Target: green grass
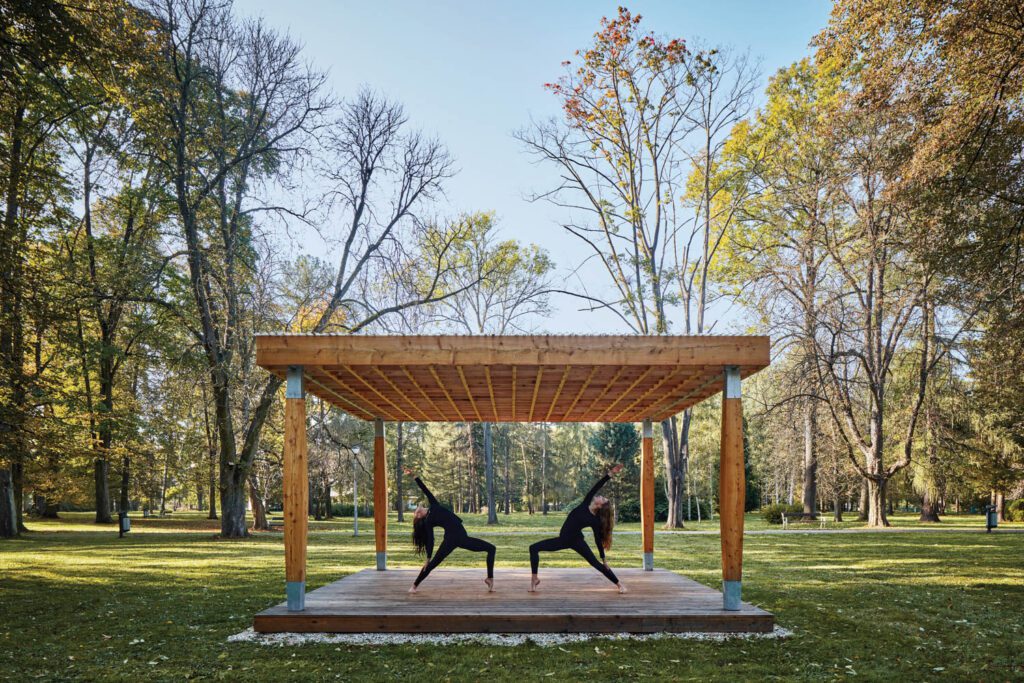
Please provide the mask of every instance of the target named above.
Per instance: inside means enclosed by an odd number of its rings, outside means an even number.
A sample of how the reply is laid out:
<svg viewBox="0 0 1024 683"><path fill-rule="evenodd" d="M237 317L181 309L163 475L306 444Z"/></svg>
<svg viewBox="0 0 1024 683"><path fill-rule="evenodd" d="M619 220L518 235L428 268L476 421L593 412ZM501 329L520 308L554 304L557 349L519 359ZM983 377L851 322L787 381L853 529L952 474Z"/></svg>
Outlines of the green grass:
<svg viewBox="0 0 1024 683"><path fill-rule="evenodd" d="M474 645L361 647L317 644L282 648L224 642L227 636L250 626L252 614L283 599L283 553L280 533L261 534L243 541L215 540L216 526L194 514L176 514L167 519L133 519L133 532L120 540L112 527L95 527L86 514L68 514L60 521L30 524L34 531L17 540L0 542L0 680L298 680L321 679L552 680L655 678L662 680L833 680L838 679L1007 680L1024 678L1024 567L1024 534L814 534L750 535L745 539L744 598L776 613L779 624L795 632L788 640L705 642L670 640L642 642L591 642L545 649L532 645L509 648ZM360 538L351 537L350 519L311 524L308 583L312 589L372 564L374 547L369 519ZM715 535L662 534L657 537L656 563L712 586L719 585L719 544ZM494 535L499 566L522 566L529 543L558 526L562 515L513 515L500 529L534 533ZM392 566L418 566L407 541L408 525L391 524L389 557ZM641 537L625 534L618 538L610 556L613 566L637 564ZM980 515L944 522L950 525L982 526ZM449 565L468 566L474 556L456 552ZM464 516L471 530L484 531L480 516ZM562 553L550 564L577 565L573 557ZM765 526L750 516L748 529ZM910 517L896 516L896 524L911 523Z"/></svg>

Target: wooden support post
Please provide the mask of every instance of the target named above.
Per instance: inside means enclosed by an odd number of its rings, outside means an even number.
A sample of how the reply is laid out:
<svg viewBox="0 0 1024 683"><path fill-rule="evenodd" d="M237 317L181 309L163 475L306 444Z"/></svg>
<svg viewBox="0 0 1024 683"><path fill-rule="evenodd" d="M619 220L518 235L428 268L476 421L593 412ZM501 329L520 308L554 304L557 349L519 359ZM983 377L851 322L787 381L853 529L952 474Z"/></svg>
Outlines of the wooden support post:
<svg viewBox="0 0 1024 683"><path fill-rule="evenodd" d="M647 571L653 571L654 531L654 501L655 495L654 488L655 484L653 446L653 430L652 423L649 419L643 421L642 430L642 450L640 492L643 553L643 569Z"/></svg>
<svg viewBox="0 0 1024 683"><path fill-rule="evenodd" d="M388 504L385 448L384 436L384 424L382 419L376 419L374 424L375 428L374 445L374 515L376 550L376 567L378 571L386 570L387 524Z"/></svg>
<svg viewBox="0 0 1024 683"><path fill-rule="evenodd" d="M720 530L722 558L724 610L739 611L741 602L742 551L745 501L745 486L741 392L739 368L735 366L726 366L724 370L725 389L723 394L721 436L720 483L719 499L720 505Z"/></svg>
<svg viewBox="0 0 1024 683"><path fill-rule="evenodd" d="M308 519L308 466L307 455L306 410L302 366L288 367L286 385L283 490L285 561L287 607L291 611L304 611L306 568Z"/></svg>

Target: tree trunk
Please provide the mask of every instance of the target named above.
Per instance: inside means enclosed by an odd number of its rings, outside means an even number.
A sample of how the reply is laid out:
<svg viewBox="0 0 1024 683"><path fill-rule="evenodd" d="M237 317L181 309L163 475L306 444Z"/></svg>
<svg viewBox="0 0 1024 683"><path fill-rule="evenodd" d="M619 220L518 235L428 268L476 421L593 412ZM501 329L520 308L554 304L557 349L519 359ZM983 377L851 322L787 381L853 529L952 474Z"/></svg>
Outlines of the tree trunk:
<svg viewBox="0 0 1024 683"><path fill-rule="evenodd" d="M130 508L130 465L131 461L129 456L125 455L122 460L121 479L119 499L119 511L128 512Z"/></svg>
<svg viewBox="0 0 1024 683"><path fill-rule="evenodd" d="M834 505L833 522L842 522L842 501L841 497L837 494L834 500Z"/></svg>
<svg viewBox="0 0 1024 683"><path fill-rule="evenodd" d="M548 511L547 490L547 430L545 424L542 429L543 430L541 464L541 509L542 515L547 515Z"/></svg>
<svg viewBox="0 0 1024 683"><path fill-rule="evenodd" d="M690 410L683 412L683 423L681 434L677 437L677 417L662 421L663 455L665 470L665 491L668 504L667 518L664 528L668 529L683 528L684 512L683 514L684 488L688 463L688 436L690 417Z"/></svg>
<svg viewBox="0 0 1024 683"><path fill-rule="evenodd" d="M107 524L112 523L111 510L111 500L109 486L109 462L104 458L95 458L94 463L95 497L96 502L95 523Z"/></svg>
<svg viewBox="0 0 1024 683"><path fill-rule="evenodd" d="M816 441L817 419L817 405L813 399L808 399L805 407L804 418L804 446L803 469L803 518L808 519L813 519L817 506L817 460Z"/></svg>
<svg viewBox="0 0 1024 683"><path fill-rule="evenodd" d="M859 501L858 518L859 521L868 521L870 510L870 500L868 482L866 479L862 479L861 484L861 488Z"/></svg>
<svg viewBox="0 0 1024 683"><path fill-rule="evenodd" d="M521 443L521 449L522 463L524 475L524 481L523 498L525 503L526 503L528 514L532 515L534 512L532 497L530 491L530 486L529 469L527 465L527 461L525 451L525 445Z"/></svg>
<svg viewBox="0 0 1024 683"><path fill-rule="evenodd" d="M889 527L890 525L886 515L886 494L887 480L880 477L877 481L873 479L868 480L869 503L868 524L869 527Z"/></svg>
<svg viewBox="0 0 1024 683"><path fill-rule="evenodd" d="M259 493L257 483L253 477L249 483L248 489L250 501L253 512L253 525L251 529L265 531L270 530L269 521L267 517L265 504Z"/></svg>
<svg viewBox="0 0 1024 683"><path fill-rule="evenodd" d="M232 464L225 467L222 464L220 481L221 525L221 536L228 538L241 538L248 535L246 519L246 489L244 479L240 480L235 476L236 466Z"/></svg>
<svg viewBox="0 0 1024 683"><path fill-rule="evenodd" d="M404 427L403 421L398 421L396 427L396 460L395 475L396 479L395 494L395 506L398 522L404 522L404 496L403 485Z"/></svg>
<svg viewBox="0 0 1024 683"><path fill-rule="evenodd" d="M934 499L928 486L924 492L919 520L920 522L938 523L940 522L938 501Z"/></svg>
<svg viewBox="0 0 1024 683"><path fill-rule="evenodd" d="M498 523L497 514L495 503L494 480L494 465L492 435L490 422L483 423L484 441L485 473L486 500L488 509L487 518L487 525L493 525Z"/></svg>
<svg viewBox="0 0 1024 683"><path fill-rule="evenodd" d="M0 538L13 538L19 534L12 477L9 469L0 469Z"/></svg>
<svg viewBox="0 0 1024 683"><path fill-rule="evenodd" d="M511 512L511 488L510 461L511 441L506 432L504 459L504 514L508 516Z"/></svg>
<svg viewBox="0 0 1024 683"><path fill-rule="evenodd" d="M1002 490L997 490L993 492L991 500L993 505L996 507L997 519L997 523L1003 523L1006 521L1005 516L1005 492Z"/></svg>

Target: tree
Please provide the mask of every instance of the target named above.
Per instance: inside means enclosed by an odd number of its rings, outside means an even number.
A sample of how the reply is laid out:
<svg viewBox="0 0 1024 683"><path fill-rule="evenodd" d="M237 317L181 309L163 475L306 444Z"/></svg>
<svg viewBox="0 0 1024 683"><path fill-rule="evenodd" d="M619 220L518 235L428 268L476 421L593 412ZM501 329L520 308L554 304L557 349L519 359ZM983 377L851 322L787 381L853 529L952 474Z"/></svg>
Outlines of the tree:
<svg viewBox="0 0 1024 683"><path fill-rule="evenodd" d="M720 173L726 177L719 181L736 187L732 194L743 198L737 210L737 225L725 242L719 277L735 286L737 295L760 314L761 320L778 341L773 350L778 358L791 349L798 360L786 366L791 372L784 384L792 390L781 400L793 400L801 405L803 429L803 505L805 518L817 514L817 480L818 388L814 366L814 339L818 332L819 287L826 274L826 252L821 243L828 224L835 220L835 201L831 193L835 180L836 150L827 130L828 105L839 84L807 59L780 70L771 80L766 91L767 101L750 123L744 122L734 127Z"/></svg>
<svg viewBox="0 0 1024 683"><path fill-rule="evenodd" d="M526 331L536 318L549 313L550 272L554 267L546 252L535 245L522 246L515 240L499 241L493 214L482 213L463 216L458 220L465 226L459 230L467 236L452 257L461 267L453 272L453 285L459 292L444 300L437 308L441 322L465 334L507 334ZM491 421L483 421L483 435L486 497L488 510L488 524L498 524L494 480L494 465L492 427Z"/></svg>
<svg viewBox="0 0 1024 683"><path fill-rule="evenodd" d="M245 490L266 420L282 382L277 377L264 378L240 424L241 442L236 434L235 412L240 401L239 368L251 365L251 329L244 328L247 279L255 269L252 248L264 215L307 215L259 201L254 191L295 171L310 149L322 152L311 165L328 186L326 224L339 220L340 257L331 280L319 299L319 313L309 332L342 329L352 334L390 314L453 294L444 288L448 253L458 234L433 230L418 219L418 210L436 196L451 171L451 160L439 142L407 129L403 108L365 89L343 106L334 121L327 120L332 104L323 89L324 76L304 66L298 46L256 22L238 23L227 5L212 5L202 0L170 0L151 9L161 22L165 61L157 65L153 100L146 103L154 154L166 170L173 191L176 219L185 249L195 316L193 334L206 355L220 457L221 531L226 538L245 535ZM422 283L413 299L384 305L368 297L374 288L402 276ZM419 253L410 253L409 245L421 246Z"/></svg>
<svg viewBox="0 0 1024 683"><path fill-rule="evenodd" d="M618 464L625 466L622 473L613 480L610 497L617 510L628 499L638 498L640 476L638 458L640 446L640 434L633 423L602 423L590 437L590 445L597 456L600 467L606 470Z"/></svg>
<svg viewBox="0 0 1024 683"><path fill-rule="evenodd" d="M536 197L550 202L571 214L561 227L584 243L611 283L611 294L558 290L584 300L589 310L609 311L636 334L668 334L672 325L672 306L677 306L675 324L685 333L710 331L704 320L708 300L710 264L732 219L732 209L721 210L721 188L711 180L730 126L746 114L756 75L745 56L718 49L690 52L681 39L665 41L639 29L640 18L622 7L614 19L603 18L592 47L579 54L579 66L564 61L566 76L544 86L561 100L565 121L550 120L518 133L517 137L537 159L552 164L560 173L559 185ZM675 417L662 423L667 494L669 505L668 527L681 526L690 412L685 411L681 426Z"/></svg>

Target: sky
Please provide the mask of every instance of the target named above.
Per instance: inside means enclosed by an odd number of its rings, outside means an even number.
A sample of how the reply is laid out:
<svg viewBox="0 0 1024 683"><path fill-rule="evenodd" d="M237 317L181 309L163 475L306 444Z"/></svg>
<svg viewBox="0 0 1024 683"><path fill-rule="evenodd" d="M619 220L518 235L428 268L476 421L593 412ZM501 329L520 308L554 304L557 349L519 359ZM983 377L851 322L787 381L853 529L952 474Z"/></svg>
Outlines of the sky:
<svg viewBox="0 0 1024 683"><path fill-rule="evenodd" d="M284 31L303 46L306 57L316 68L328 71L331 90L343 99L367 84L404 105L412 125L439 138L454 156L458 173L447 185L447 203L436 211L443 216L475 211L495 211L502 237L541 245L557 264L556 280L570 289L580 289L571 275L585 256L587 247L559 227L560 212L550 205L528 201L528 195L550 188L552 170L535 165L512 135L516 130L559 114L558 102L542 85L562 75L561 62L589 45L602 16L613 16L621 2L573 1L457 2L453 0L414 1L236 0L236 10L243 16L262 17L273 28ZM628 3L629 10L643 17L642 26L662 36L746 49L762 63L762 88L773 72L811 53L808 42L827 22L830 4L824 0L669 0ZM553 316L536 322L537 332L594 334L628 332L612 314L580 311L580 301L562 295L552 300ZM722 304L710 314L720 319L713 333L737 332L743 324L742 310ZM601 271L584 269L588 289L601 291ZM323 246L306 243L303 248L314 253Z"/></svg>

